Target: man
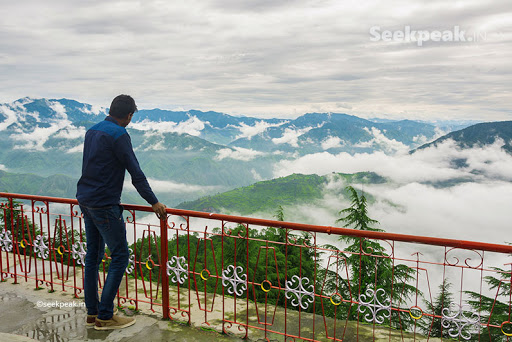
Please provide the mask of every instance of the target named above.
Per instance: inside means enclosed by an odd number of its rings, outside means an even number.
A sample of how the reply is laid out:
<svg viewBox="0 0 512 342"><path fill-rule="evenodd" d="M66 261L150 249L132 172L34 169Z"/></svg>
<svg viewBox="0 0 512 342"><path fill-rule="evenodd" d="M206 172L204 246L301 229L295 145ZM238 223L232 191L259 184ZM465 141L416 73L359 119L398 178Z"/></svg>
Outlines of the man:
<svg viewBox="0 0 512 342"><path fill-rule="evenodd" d="M84 217L87 247L85 261L84 292L87 311L87 325L94 325L96 330L107 330L127 327L135 323L135 318L114 315L114 300L129 260L129 252L126 237L126 228L122 215L123 207L119 204L126 170L130 173L133 185L142 197L151 205L157 216L163 220L166 216L165 206L158 201L140 167L133 150L130 137L125 128L130 122L137 109L134 99L127 95L119 95L113 100L109 110L109 116L88 130L85 137L83 157L82 175L77 185L77 198ZM98 269L104 255L105 242L111 253L111 262L100 300L98 296Z"/></svg>

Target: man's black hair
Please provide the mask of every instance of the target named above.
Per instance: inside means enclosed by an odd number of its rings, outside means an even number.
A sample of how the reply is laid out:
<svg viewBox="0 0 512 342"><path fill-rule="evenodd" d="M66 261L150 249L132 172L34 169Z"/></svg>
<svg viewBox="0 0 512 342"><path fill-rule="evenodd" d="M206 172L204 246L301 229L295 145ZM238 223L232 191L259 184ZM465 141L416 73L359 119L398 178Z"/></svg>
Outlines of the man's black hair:
<svg viewBox="0 0 512 342"><path fill-rule="evenodd" d="M134 100L131 96L122 94L124 95L119 95L114 98L109 109L109 114L116 118L122 119L127 118L129 114L137 112L137 107Z"/></svg>

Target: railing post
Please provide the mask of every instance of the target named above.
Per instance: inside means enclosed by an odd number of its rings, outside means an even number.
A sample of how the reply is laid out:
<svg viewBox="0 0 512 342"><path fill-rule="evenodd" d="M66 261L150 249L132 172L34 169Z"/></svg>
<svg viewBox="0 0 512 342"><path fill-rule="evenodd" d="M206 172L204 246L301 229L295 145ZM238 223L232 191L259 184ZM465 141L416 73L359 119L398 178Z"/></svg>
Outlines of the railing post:
<svg viewBox="0 0 512 342"><path fill-rule="evenodd" d="M161 236L160 245L161 252L160 269L160 274L162 282L162 297L163 319L169 319L169 279L167 273L168 251L168 245L167 222L167 214L165 218L160 220L160 238Z"/></svg>

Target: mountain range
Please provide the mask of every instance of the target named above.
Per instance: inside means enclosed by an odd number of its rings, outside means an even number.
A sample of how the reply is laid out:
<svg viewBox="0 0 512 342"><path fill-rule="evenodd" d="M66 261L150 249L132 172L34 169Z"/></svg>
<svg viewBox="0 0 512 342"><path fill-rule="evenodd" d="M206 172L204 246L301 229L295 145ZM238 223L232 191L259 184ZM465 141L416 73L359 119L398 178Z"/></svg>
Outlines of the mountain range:
<svg viewBox="0 0 512 342"><path fill-rule="evenodd" d="M442 132L440 127L463 126L471 122L438 122L432 123L408 120L366 119L341 113L308 113L293 119L268 119L230 115L212 111L173 111L158 109L138 110L128 129L140 163L147 176L167 190L160 196L170 205L177 205L185 200L189 208L197 208L194 200L202 196L209 196L274 178L275 168L280 161L293 159L313 153L371 153L379 151L387 154L424 148L447 139L457 140L461 147L492 143L497 136L504 141L505 147L510 152L511 133L510 122L474 125L455 132ZM51 184L61 177L59 182L62 193L57 190L51 194L69 194L81 172L81 157L83 138L87 129L104 118L109 110L68 99L33 99L28 97L0 105L0 170L8 171L0 175L0 191L25 192L51 191L51 186L31 190L26 187L28 180L41 184ZM122 201L142 203L134 191L127 188ZM199 207L217 207L202 199Z"/></svg>

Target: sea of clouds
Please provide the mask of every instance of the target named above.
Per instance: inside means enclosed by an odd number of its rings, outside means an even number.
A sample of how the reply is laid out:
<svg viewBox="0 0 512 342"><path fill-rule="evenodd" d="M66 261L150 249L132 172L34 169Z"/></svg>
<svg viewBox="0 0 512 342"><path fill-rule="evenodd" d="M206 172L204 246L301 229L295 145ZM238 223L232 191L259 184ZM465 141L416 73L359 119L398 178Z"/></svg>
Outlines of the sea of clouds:
<svg viewBox="0 0 512 342"><path fill-rule="evenodd" d="M422 235L500 243L512 240L507 234L512 217L512 212L508 209L512 200L512 157L501 148L504 142L498 141L493 145L461 149L450 139L437 146L419 150L414 153L402 152L391 155L381 152L357 154L351 155L347 153L331 154L327 152L311 154L292 160L282 160L274 166L274 176L280 177L296 173L325 175L333 172L350 173L371 171L389 179L388 183L376 185L363 185L353 184L353 186L373 196L376 200L370 204L369 215L380 221L382 228L390 232ZM316 205L290 208L290 220L327 225L333 225L338 216L337 212L350 204L342 198L333 196L327 190L325 198ZM326 188L342 188L348 184L331 183ZM456 166L455 161L461 162L460 168Z"/></svg>

